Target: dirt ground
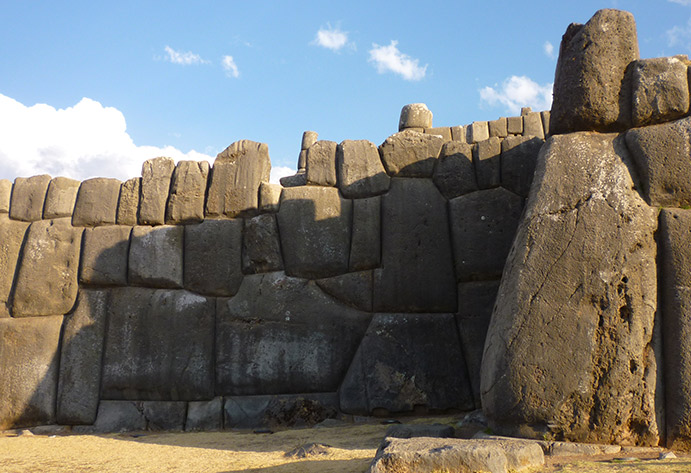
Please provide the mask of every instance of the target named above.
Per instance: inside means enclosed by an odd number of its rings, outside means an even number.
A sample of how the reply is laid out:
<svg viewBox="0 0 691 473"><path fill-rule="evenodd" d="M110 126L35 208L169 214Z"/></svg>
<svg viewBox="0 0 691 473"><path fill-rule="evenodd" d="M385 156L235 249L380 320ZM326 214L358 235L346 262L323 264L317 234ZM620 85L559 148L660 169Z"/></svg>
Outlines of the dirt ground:
<svg viewBox="0 0 691 473"><path fill-rule="evenodd" d="M99 435L33 435L27 431L0 433L0 472L74 472L123 473L129 472L148 473L174 472L197 473L207 472L222 473L260 471L274 473L300 472L341 473L366 471L388 426L380 423L365 424L342 424L337 426L284 430L271 433L229 432L181 433L154 433L148 432ZM656 473L691 472L691 458L687 457L661 461L657 459L657 451L637 454L623 453L609 456L556 458L546 457L547 463L540 471L570 473L582 472L611 473L634 473L639 472ZM316 455L305 458L287 457L285 453L310 443L326 444ZM639 460L613 460L623 456L639 456Z"/></svg>

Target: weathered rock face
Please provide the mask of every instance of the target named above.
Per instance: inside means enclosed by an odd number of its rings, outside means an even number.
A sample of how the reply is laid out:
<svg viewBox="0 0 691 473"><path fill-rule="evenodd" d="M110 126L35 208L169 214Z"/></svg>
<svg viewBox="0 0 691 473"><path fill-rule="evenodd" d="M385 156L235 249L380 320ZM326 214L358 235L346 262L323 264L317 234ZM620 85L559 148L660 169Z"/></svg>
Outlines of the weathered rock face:
<svg viewBox="0 0 691 473"><path fill-rule="evenodd" d="M0 179L0 213L9 213L12 189L12 182L7 179Z"/></svg>
<svg viewBox="0 0 691 473"><path fill-rule="evenodd" d="M402 109L399 121L399 132L407 128L428 128L432 127L433 115L432 113L424 103L416 103L405 105Z"/></svg>
<svg viewBox="0 0 691 473"><path fill-rule="evenodd" d="M112 225L85 229L83 237L79 279L81 283L88 285L108 286L113 285L127 285L128 267L129 239L132 228L128 226Z"/></svg>
<svg viewBox="0 0 691 473"><path fill-rule="evenodd" d="M173 172L166 213L166 222L172 224L197 222L204 219L204 207L209 165L206 161L199 162L193 161L180 161Z"/></svg>
<svg viewBox="0 0 691 473"><path fill-rule="evenodd" d="M306 179L308 185L335 186L337 181L336 172L336 153L337 143L323 140L315 143L308 149L306 160Z"/></svg>
<svg viewBox="0 0 691 473"><path fill-rule="evenodd" d="M278 229L275 215L271 214L264 214L245 220L245 224L243 236L243 246L242 261L243 271L250 274L266 272L281 271L283 266Z"/></svg>
<svg viewBox="0 0 691 473"><path fill-rule="evenodd" d="M381 197L371 197L369 198L353 200L353 215L351 237L351 246L349 264L350 271L357 271L379 267L381 260Z"/></svg>
<svg viewBox="0 0 691 473"><path fill-rule="evenodd" d="M541 150L529 202L505 269L487 338L482 365L481 390L483 409L493 425L500 430L535 435L550 432L569 440L599 442L657 444L659 437L655 406L656 366L652 343L657 292L654 232L657 226L655 209L647 206L635 190L629 171L630 159L622 136L577 133L551 138Z"/></svg>
<svg viewBox="0 0 691 473"><path fill-rule="evenodd" d="M16 178L11 196L10 212L10 216L13 220L36 221L41 219L48 187L51 180L50 175L41 175L28 178Z"/></svg>
<svg viewBox="0 0 691 473"><path fill-rule="evenodd" d="M0 217L0 317L10 317L10 296L14 280L21 249L29 223L20 221L10 220L5 214Z"/></svg>
<svg viewBox="0 0 691 473"><path fill-rule="evenodd" d="M80 185L79 181L62 177L56 177L51 180L47 190L46 198L43 211L43 218L50 219L71 216L74 208L76 198Z"/></svg>
<svg viewBox="0 0 691 473"><path fill-rule="evenodd" d="M434 172L433 180L444 197L450 199L471 192L478 190L478 187L473 163L472 150L471 146L465 143L457 141L451 141L444 144L441 151L440 157Z"/></svg>
<svg viewBox="0 0 691 473"><path fill-rule="evenodd" d="M498 138L493 137L478 143L474 149L473 160L477 180L477 184L480 189L487 189L496 187L501 184L501 149L502 141Z"/></svg>
<svg viewBox="0 0 691 473"><path fill-rule="evenodd" d="M630 13L616 10L599 10L585 25L571 24L562 39L555 77L550 126L550 133L555 134L577 131L609 131L626 129L631 123L631 109L630 105L631 87L630 76L627 76L627 68L631 62L639 58L638 42L634 18Z"/></svg>
<svg viewBox="0 0 691 473"><path fill-rule="evenodd" d="M84 181L79 188L73 214L72 223L75 226L93 226L115 224L116 220L119 196L120 194L121 182L115 179L99 178L95 178Z"/></svg>
<svg viewBox="0 0 691 473"><path fill-rule="evenodd" d="M632 64L632 118L633 126L640 126L677 119L685 115L689 111L688 57L668 57L638 60Z"/></svg>
<svg viewBox="0 0 691 473"><path fill-rule="evenodd" d="M344 197L356 199L378 195L384 193L389 189L390 179L385 170L381 161L377 147L368 140L345 140L338 145L336 157L339 187Z"/></svg>
<svg viewBox="0 0 691 473"><path fill-rule="evenodd" d="M132 230L129 252L128 279L132 284L166 288L179 288L183 286L183 248L184 226L174 226L162 225L157 227L143 226L135 226Z"/></svg>
<svg viewBox="0 0 691 473"><path fill-rule="evenodd" d="M502 141L501 146L501 182L503 187L524 198L528 195L533 178L536 161L538 153L545 140L536 137L516 136L511 136Z"/></svg>
<svg viewBox="0 0 691 473"><path fill-rule="evenodd" d="M132 226L138 224L138 209L140 196L141 178L133 178L124 182L121 187L117 215L117 223L121 225L128 225Z"/></svg>
<svg viewBox="0 0 691 473"><path fill-rule="evenodd" d="M406 130L388 137L380 147L380 153L385 169L390 176L405 177L432 177L434 167L444 141L441 136L425 134L410 130Z"/></svg>
<svg viewBox="0 0 691 473"><path fill-rule="evenodd" d="M170 188L171 181L175 166L174 162L171 158L159 157L145 161L142 167L142 175L140 187L140 195L138 220L140 225L161 225L165 223L166 204Z"/></svg>

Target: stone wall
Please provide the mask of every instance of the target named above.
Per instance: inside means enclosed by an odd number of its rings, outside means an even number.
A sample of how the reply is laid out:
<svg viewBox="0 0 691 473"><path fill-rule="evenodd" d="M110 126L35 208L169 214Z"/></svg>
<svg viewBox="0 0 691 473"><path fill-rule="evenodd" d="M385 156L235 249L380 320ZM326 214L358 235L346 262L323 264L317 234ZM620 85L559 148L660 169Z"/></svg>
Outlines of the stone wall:
<svg viewBox="0 0 691 473"><path fill-rule="evenodd" d="M142 176L124 182L103 178L80 181L45 175L0 182L0 398L0 428L59 423L81 431L116 431L124 429L212 429L315 422L338 413L366 415L405 412L467 410L479 407L480 363L483 343L505 259L518 224L544 134L541 124L536 136L520 135L539 114L526 115L467 127L411 129L394 134L378 147L369 141L318 142L316 133L305 132L297 175L284 179L285 186L268 183L270 164L267 145L248 141L234 142L212 163L153 158L143 164Z"/></svg>

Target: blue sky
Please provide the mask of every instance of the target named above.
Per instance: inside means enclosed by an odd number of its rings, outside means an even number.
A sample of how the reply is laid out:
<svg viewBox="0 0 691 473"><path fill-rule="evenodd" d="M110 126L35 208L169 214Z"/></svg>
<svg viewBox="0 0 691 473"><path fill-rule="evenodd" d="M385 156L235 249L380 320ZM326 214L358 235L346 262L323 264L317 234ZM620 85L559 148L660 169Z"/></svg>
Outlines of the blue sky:
<svg viewBox="0 0 691 473"><path fill-rule="evenodd" d="M691 0L582 0L578 2L516 1L385 2L355 0L348 2L233 1L217 2L150 2L0 1L0 179L44 173L83 179L96 176L126 178L139 175L142 160L164 154L179 159L212 159L235 140L248 139L268 143L274 169L285 173L296 165L303 130L313 130L327 140L368 139L379 145L396 130L401 106L422 101L433 111L435 126L453 126L515 114L522 105L548 109L560 38L570 22L585 22L600 8L628 9L636 16L641 58L691 53Z"/></svg>

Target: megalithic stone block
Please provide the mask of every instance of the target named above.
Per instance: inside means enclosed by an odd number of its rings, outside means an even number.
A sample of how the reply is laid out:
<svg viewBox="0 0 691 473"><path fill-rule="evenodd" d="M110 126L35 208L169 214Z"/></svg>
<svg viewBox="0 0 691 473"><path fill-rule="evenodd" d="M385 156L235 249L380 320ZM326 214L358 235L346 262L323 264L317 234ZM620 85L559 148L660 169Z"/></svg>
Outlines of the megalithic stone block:
<svg viewBox="0 0 691 473"><path fill-rule="evenodd" d="M166 213L166 223L170 224L189 223L197 222L204 219L204 208L209 170L209 164L205 161L181 161L177 165L173 173Z"/></svg>
<svg viewBox="0 0 691 473"><path fill-rule="evenodd" d="M399 121L399 132L407 128L431 128L433 123L433 114L424 103L415 103L406 105L402 108Z"/></svg>
<svg viewBox="0 0 691 473"><path fill-rule="evenodd" d="M357 199L353 201L353 216L351 238L351 246L349 262L349 269L352 271L357 271L375 268L379 266L381 262L381 197L377 196L364 199Z"/></svg>
<svg viewBox="0 0 691 473"><path fill-rule="evenodd" d="M121 187L118 205L117 220L118 225L126 225L133 226L138 223L139 204L140 196L141 178L133 178L124 182Z"/></svg>
<svg viewBox="0 0 691 473"><path fill-rule="evenodd" d="M9 213L10 209L10 205L12 189L12 182L7 179L0 179L0 213Z"/></svg>
<svg viewBox="0 0 691 473"><path fill-rule="evenodd" d="M43 218L48 219L64 217L68 217L72 215L74 208L78 190L80 186L80 182L76 180L63 177L56 177L51 180L48 188L43 213Z"/></svg>
<svg viewBox="0 0 691 473"><path fill-rule="evenodd" d="M275 215L271 214L264 214L245 220L245 225L243 235L243 253L242 257L243 267L243 272L250 274L266 272L279 271L283 269L283 262L281 252L278 228Z"/></svg>
<svg viewBox="0 0 691 473"><path fill-rule="evenodd" d="M142 173L138 220L140 225L161 225L165 223L165 219L166 205L169 193L172 176L175 166L173 159L165 157L158 157L144 162L142 168Z"/></svg>
<svg viewBox="0 0 691 473"><path fill-rule="evenodd" d="M642 59L634 62L632 66L632 116L633 126L637 127L655 123L660 123L673 120L686 115L689 109L688 57L668 57L648 59Z"/></svg>
<svg viewBox="0 0 691 473"><path fill-rule="evenodd" d="M49 175L40 175L27 178L16 178L12 191L10 209L10 218L15 220L30 221L34 221L41 220L47 191L51 178Z"/></svg>
<svg viewBox="0 0 691 473"><path fill-rule="evenodd" d="M232 144L217 156L212 169L206 207L206 217L233 217L256 213L258 206L258 195L261 182L269 182L271 166L267 144L246 140L242 140Z"/></svg>
<svg viewBox="0 0 691 473"><path fill-rule="evenodd" d="M449 199L471 192L478 190L476 175L473 163L472 150L471 146L463 142L455 141L445 143L441 151L440 157L434 172L433 181L443 196Z"/></svg>
<svg viewBox="0 0 691 473"><path fill-rule="evenodd" d="M421 133L409 130L405 130L388 137L379 148L382 161L388 174L393 177L431 177L444 140L441 136Z"/></svg>
<svg viewBox="0 0 691 473"><path fill-rule="evenodd" d="M21 248L24 242L29 223L9 219L6 213L0 216L0 256L0 294L0 317L10 317L10 297L15 279Z"/></svg>
<svg viewBox="0 0 691 473"><path fill-rule="evenodd" d="M501 186L517 194L522 197L527 197L532 183L537 157L544 142L545 141L537 137L525 136L510 136L503 140L501 144Z"/></svg>
<svg viewBox="0 0 691 473"><path fill-rule="evenodd" d="M336 169L336 149L338 145L335 142L322 140L315 143L308 149L306 160L306 179L308 185L335 186L337 182Z"/></svg>
<svg viewBox="0 0 691 473"><path fill-rule="evenodd" d="M374 144L366 140L345 140L338 145L337 156L338 184L343 196L347 198L365 198L381 194L389 190L390 178L386 173L377 148Z"/></svg>
<svg viewBox="0 0 691 473"><path fill-rule="evenodd" d="M473 150L473 160L478 187L481 189L487 189L499 186L501 183L501 149L502 139L493 137L476 144Z"/></svg>
<svg viewBox="0 0 691 473"><path fill-rule="evenodd" d="M82 284L104 286L118 285L123 286L127 285L128 269L129 239L132 227L127 226L115 225L105 226L85 229L83 236L79 279Z"/></svg>
<svg viewBox="0 0 691 473"><path fill-rule="evenodd" d="M82 182L78 192L72 222L73 226L94 226L115 224L117 215L118 200L120 194L121 184L120 180L104 178L94 178Z"/></svg>
<svg viewBox="0 0 691 473"><path fill-rule="evenodd" d="M162 225L157 227L145 226L136 226L132 229L129 253L128 279L131 284L164 288L179 288L183 286L183 250L184 226L176 226Z"/></svg>

